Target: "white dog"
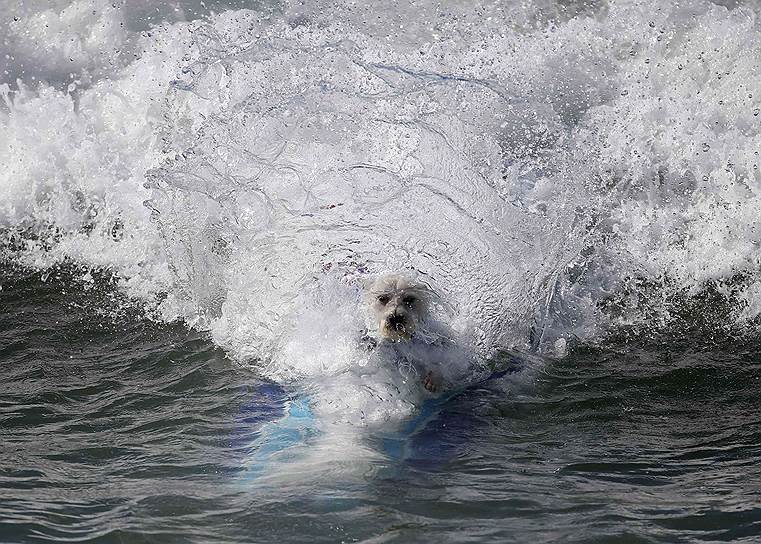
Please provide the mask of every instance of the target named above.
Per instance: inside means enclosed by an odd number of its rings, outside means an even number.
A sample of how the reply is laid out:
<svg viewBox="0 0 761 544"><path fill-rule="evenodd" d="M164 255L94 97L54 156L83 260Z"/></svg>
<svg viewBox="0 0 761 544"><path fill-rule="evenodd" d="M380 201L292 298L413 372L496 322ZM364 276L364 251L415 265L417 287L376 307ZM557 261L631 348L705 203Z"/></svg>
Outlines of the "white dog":
<svg viewBox="0 0 761 544"><path fill-rule="evenodd" d="M414 351L410 349L402 350L401 347L411 347L415 342L418 331L428 317L432 294L429 288L414 282L408 278L397 274L387 274L377 278L367 289L366 300L381 342L395 344L401 352ZM429 368L424 368L423 385L428 391L435 392L442 386L441 374ZM370 348L378 344L374 340Z"/></svg>

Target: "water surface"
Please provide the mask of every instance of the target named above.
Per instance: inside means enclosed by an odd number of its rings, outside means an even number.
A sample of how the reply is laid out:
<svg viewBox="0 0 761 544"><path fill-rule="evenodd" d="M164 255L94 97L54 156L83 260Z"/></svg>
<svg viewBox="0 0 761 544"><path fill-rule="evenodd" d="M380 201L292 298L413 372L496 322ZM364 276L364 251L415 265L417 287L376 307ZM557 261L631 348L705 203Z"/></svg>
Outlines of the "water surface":
<svg viewBox="0 0 761 544"><path fill-rule="evenodd" d="M381 456L362 477L341 481L342 467L338 462L328 482L293 481L276 490L238 484L250 442L265 422L280 417L288 393L228 359L205 338L180 326L158 325L134 315L112 315L109 289L60 278L6 272L0 290L3 377L0 527L2 541L165 542L367 541L526 542L755 542L761 534L760 480L761 434L757 410L761 369L756 341L704 342L697 336L578 349L562 361L550 361L531 383L488 382L447 402L436 417L409 439L407 456L402 462L384 452L381 437L365 439Z"/></svg>

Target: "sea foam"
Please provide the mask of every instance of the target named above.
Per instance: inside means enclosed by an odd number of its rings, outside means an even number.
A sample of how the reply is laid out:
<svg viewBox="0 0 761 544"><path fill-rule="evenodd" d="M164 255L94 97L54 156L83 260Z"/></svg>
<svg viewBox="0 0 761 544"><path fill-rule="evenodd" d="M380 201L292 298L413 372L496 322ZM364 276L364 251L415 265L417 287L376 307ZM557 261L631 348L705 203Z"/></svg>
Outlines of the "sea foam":
<svg viewBox="0 0 761 544"><path fill-rule="evenodd" d="M128 295L142 301L157 319L180 320L206 331L236 359L257 364L266 375L282 381L340 375L352 368L380 368L354 347L366 320L360 301L364 278L390 271L410 271L436 291L444 302L437 311L477 367L508 346L560 354L576 341L595 342L621 327L669 327L675 322L674 303L712 289L731 303L733 324L751 327L761 311L758 249L761 49L757 4L724 6L703 0L676 7L654 2L476 4L400 2L373 8L347 3L305 7L297 4L250 10L168 12L147 23L145 7L82 0L65 3L24 3L0 32L5 47L0 125L0 220L6 258L41 270L67 261L113 272Z"/></svg>

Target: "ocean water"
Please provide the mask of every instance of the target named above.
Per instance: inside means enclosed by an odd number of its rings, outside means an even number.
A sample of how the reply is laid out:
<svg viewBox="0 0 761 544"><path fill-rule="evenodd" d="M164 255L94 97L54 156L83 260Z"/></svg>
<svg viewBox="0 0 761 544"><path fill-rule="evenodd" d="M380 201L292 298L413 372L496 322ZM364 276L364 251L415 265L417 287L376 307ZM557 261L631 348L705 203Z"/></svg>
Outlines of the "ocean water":
<svg viewBox="0 0 761 544"><path fill-rule="evenodd" d="M0 541L188 542L344 541L349 542L630 542L757 541L761 532L758 414L761 211L761 5L753 1L519 1L350 3L42 0L5 0L0 32L0 384ZM436 294L415 357L444 367L454 386L436 395L423 390L420 373L393 349L368 350L364 339L376 326L365 307L367 283L384 273L404 273Z"/></svg>

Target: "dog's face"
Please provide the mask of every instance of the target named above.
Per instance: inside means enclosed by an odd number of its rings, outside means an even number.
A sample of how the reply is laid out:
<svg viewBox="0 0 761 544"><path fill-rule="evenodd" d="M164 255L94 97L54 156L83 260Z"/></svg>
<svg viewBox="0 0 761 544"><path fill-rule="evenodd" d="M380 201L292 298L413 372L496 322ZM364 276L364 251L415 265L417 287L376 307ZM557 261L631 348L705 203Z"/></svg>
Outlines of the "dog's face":
<svg viewBox="0 0 761 544"><path fill-rule="evenodd" d="M387 340L398 342L409 340L412 336L427 312L427 292L425 288L414 284L409 280L399 275L384 275L374 281L368 291L368 301L373 318L377 322L380 335Z"/></svg>

